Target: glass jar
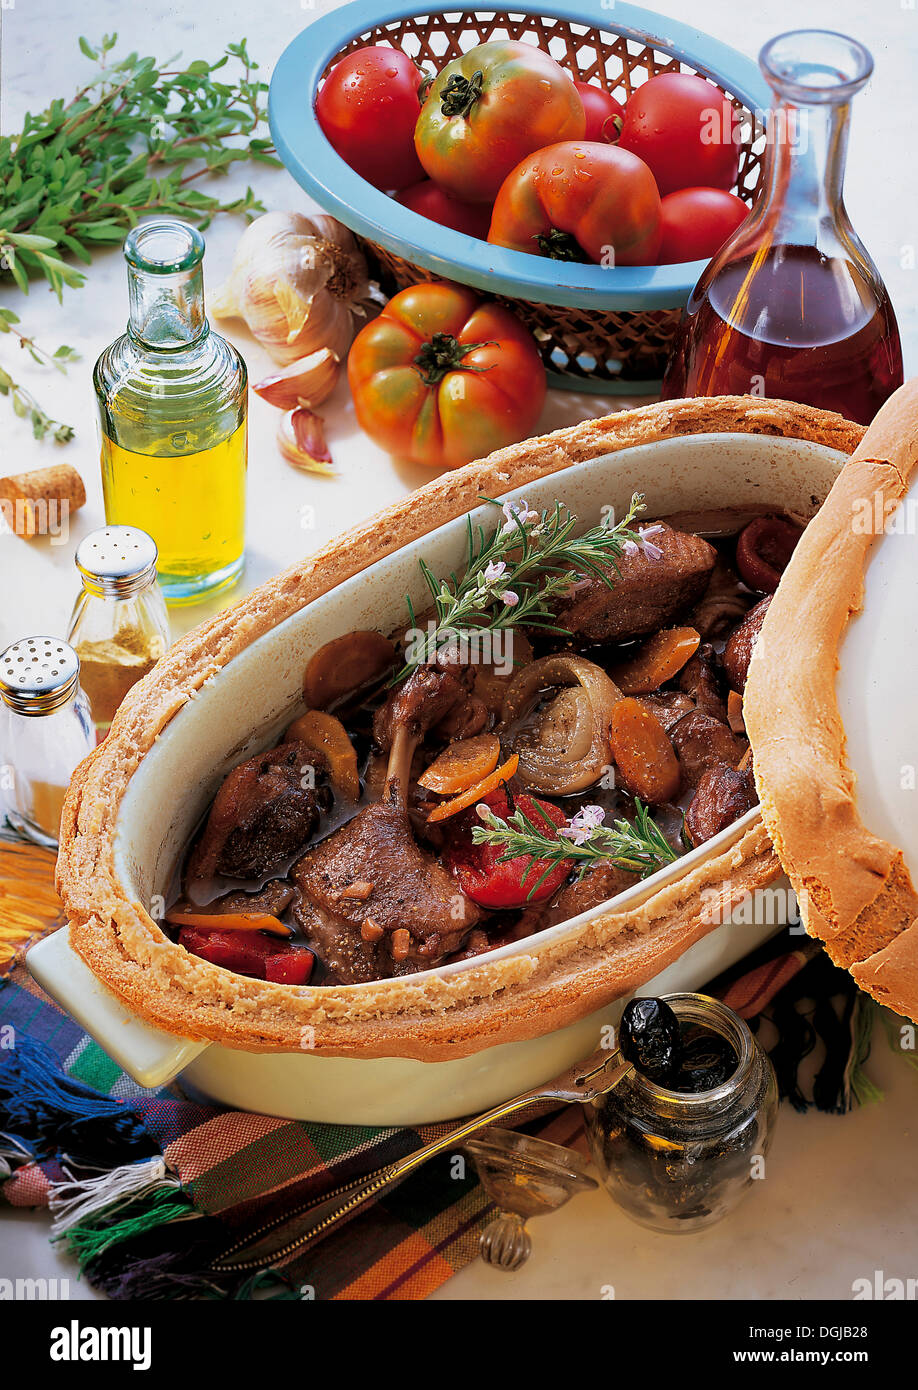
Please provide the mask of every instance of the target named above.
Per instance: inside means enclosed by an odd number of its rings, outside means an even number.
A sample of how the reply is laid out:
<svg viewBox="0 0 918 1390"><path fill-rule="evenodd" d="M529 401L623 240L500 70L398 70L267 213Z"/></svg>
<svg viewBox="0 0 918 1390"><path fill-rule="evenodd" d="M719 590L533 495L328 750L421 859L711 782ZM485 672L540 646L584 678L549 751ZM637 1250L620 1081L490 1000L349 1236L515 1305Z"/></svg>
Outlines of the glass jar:
<svg viewBox="0 0 918 1390"><path fill-rule="evenodd" d="M683 993L661 996L684 1025L698 1025L721 1036L730 1044L737 1058L737 1069L727 1081L709 1090L691 1093L668 1090L635 1071L585 1107L585 1121L595 1163L610 1195L637 1222L652 1229L674 1233L691 1232L712 1224L732 1210L758 1175L771 1138L779 1101L772 1064L742 1020L721 1002L703 995Z"/></svg>
<svg viewBox="0 0 918 1390"><path fill-rule="evenodd" d="M127 331L99 357L93 373L100 420L102 479L107 523L143 527L157 543L159 579L168 603L187 603L236 581L243 567L247 440L247 371L240 354L211 328L205 316L202 265L205 241L197 230L175 219L157 219L134 228L125 239L130 313Z"/></svg>
<svg viewBox="0 0 918 1390"><path fill-rule="evenodd" d="M663 383L662 399L742 393L786 399L835 411L865 425L903 380L902 352L895 315L879 272L852 228L842 197L852 97L868 82L874 65L870 53L853 39L828 31L806 30L779 35L762 48L759 65L774 94L768 125L761 189L750 216L716 253L690 295Z"/></svg>
<svg viewBox="0 0 918 1390"><path fill-rule="evenodd" d="M60 639L38 635L12 644L0 656L0 751L8 821L22 834L40 844L57 845L64 796L75 767L97 745L90 706L79 685L79 660L72 648Z"/></svg>
<svg viewBox="0 0 918 1390"><path fill-rule="evenodd" d="M157 548L151 537L139 528L113 525L88 534L79 545L74 559L83 584L71 616L68 638L80 661L80 684L89 698L97 728L105 733L129 688L150 671L170 644L169 620L162 594L156 581Z"/></svg>

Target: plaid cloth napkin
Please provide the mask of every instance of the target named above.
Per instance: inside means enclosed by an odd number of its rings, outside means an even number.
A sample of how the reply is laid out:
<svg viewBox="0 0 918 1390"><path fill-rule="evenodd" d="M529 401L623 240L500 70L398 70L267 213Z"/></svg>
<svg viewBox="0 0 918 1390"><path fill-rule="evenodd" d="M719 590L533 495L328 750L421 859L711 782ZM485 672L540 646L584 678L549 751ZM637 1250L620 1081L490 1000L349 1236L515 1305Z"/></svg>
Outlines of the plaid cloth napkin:
<svg viewBox="0 0 918 1390"><path fill-rule="evenodd" d="M89 1282L112 1298L236 1297L396 1300L423 1299L476 1256L478 1237L491 1211L470 1162L457 1174L454 1155L443 1153L282 1269L253 1277L211 1273L209 1264L234 1237L295 1209L309 1200L404 1155L451 1128L448 1124L409 1129L322 1125L225 1110L190 1102L176 1085L156 1093L139 1088L72 1020L47 998L20 965L0 979L0 1036L14 1037L15 1046L0 1047L0 1172L11 1170L0 1190L7 1201L18 1207L50 1206L57 1238L74 1251ZM851 995L850 977L832 967L814 944L782 935L710 987L756 1026L762 1011L778 993ZM585 1147L579 1107L567 1106L528 1122L525 1129L555 1143ZM843 1082L851 1048L832 1064ZM830 1108L848 1109L851 1094L838 1093ZM796 1072L781 1087L794 1100ZM830 975L807 984L814 968L826 972Z"/></svg>
<svg viewBox="0 0 918 1390"><path fill-rule="evenodd" d="M52 1204L56 1189L66 1196L65 1171L82 1172L106 1162L139 1163L158 1153L181 1184L181 1195L196 1216L187 1226L169 1220L132 1233L82 1262L89 1281L114 1297L156 1297L183 1293L248 1296L252 1281L206 1273L206 1263L238 1232L265 1222L319 1194L403 1156L454 1127L448 1123L411 1129L321 1125L207 1107L185 1100L176 1086L155 1093L139 1087L18 967L0 982L0 1028L13 1027L17 1045L0 1054L0 1088L6 1066L13 1069L22 1046L40 1060L44 1049L66 1076L137 1115L147 1139L132 1133L106 1155L93 1135L82 1145L65 1115L56 1135L50 1122L42 1126L45 1147L28 1133L13 1135L34 1158L18 1167L0 1189L10 1204L31 1207ZM421 1299L476 1257L478 1236L490 1212L470 1161L462 1178L446 1153L391 1190L283 1272L293 1295L324 1299ZM529 1131L558 1144L584 1144L579 1112L566 1107L528 1125ZM171 1247L192 1243L191 1260L170 1260ZM0 1132L12 1125L0 1092ZM0 1136L0 1152L15 1157ZM68 1242L80 1256L81 1246L71 1238Z"/></svg>

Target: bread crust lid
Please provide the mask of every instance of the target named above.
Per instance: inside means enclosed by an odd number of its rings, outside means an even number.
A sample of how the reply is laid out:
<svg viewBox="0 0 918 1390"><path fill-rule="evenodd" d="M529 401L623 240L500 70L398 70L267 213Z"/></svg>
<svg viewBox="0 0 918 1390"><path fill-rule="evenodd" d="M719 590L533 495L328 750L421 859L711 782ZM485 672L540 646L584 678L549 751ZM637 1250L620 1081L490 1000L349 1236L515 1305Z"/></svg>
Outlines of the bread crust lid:
<svg viewBox="0 0 918 1390"><path fill-rule="evenodd" d="M162 731L203 684L258 637L336 585L430 530L475 508L481 495L497 496L583 461L635 446L697 433L752 433L800 438L850 453L863 431L840 416L789 403L748 397L724 397L707 400L676 401L615 414L520 443L433 481L271 580L186 635L126 697L104 742L77 768L64 805L57 882L70 924L70 942L101 980L146 1021L171 1033L248 1050L312 1050L329 1055L400 1056L431 1060L467 1055L490 1045L539 1036L583 1017L651 978L717 921L700 890L713 887L724 909L779 873L778 861L758 820L727 850L691 868L636 908L605 911L577 927L538 935L501 960L480 957L444 977L434 972L354 986L292 987L243 977L210 964L172 943L119 879L114 861L119 805L136 767Z"/></svg>
<svg viewBox="0 0 918 1390"><path fill-rule="evenodd" d="M905 495L918 463L918 378L899 389L882 408L799 543L770 606L752 657L744 700L744 718L754 751L756 780L764 819L776 850L797 893L804 926L869 994L903 1015L918 1019L918 896L899 848L873 833L861 818L857 803L856 776L847 762L845 732L835 692L840 648L850 617L862 609L866 570L877 535L852 523L858 515L887 517Z"/></svg>

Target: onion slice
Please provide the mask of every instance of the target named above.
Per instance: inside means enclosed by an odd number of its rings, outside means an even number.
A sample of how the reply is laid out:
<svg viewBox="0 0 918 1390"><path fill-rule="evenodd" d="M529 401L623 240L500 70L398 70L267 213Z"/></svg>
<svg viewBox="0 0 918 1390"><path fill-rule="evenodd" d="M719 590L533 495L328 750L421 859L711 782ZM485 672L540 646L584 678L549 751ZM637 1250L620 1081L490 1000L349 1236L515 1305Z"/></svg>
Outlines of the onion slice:
<svg viewBox="0 0 918 1390"><path fill-rule="evenodd" d="M502 720L505 727L516 723L530 711L540 693L557 686L563 689L538 712L532 724L517 731L508 742L519 755L518 776L526 788L561 795L580 791L596 783L611 763L608 730L613 707L623 698L620 690L599 665L573 653L559 653L537 660L519 672L509 686L502 707Z"/></svg>

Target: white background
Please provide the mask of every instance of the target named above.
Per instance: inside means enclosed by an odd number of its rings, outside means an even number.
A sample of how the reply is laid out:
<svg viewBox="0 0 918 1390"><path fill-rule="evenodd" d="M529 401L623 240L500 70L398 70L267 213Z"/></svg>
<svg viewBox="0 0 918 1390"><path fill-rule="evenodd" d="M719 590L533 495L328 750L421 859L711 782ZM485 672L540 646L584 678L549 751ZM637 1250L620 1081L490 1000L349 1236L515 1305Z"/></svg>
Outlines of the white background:
<svg viewBox="0 0 918 1390"><path fill-rule="evenodd" d="M852 1280L883 1270L888 1277L918 1277L912 1234L918 1209L913 1178L918 1079L878 1039L870 1071L889 1092L885 1103L843 1118L795 1115L784 1106L766 1180L734 1218L705 1234L674 1239L645 1232L627 1221L600 1192L578 1198L564 1212L534 1226L535 1254L521 1274L503 1277L477 1264L448 1283L440 1298L600 1298L602 1286L613 1285L619 1297L850 1297ZM866 43L877 61L873 82L855 103L845 193L851 217L888 284L900 322L907 374L918 369L918 305L911 249L917 244L915 147L918 16L915 0L816 0L748 5L732 0L662 0L655 8L707 31L752 56L776 32L802 26L842 29ZM74 425L77 437L64 448L36 441L0 398L0 474L27 470L58 459L76 465L85 480L89 504L77 515L66 546L0 535L0 647L26 634L64 632L76 587L71 555L81 536L103 522L91 372L96 355L123 329L126 313L125 270L118 250L98 253L83 289L66 291L63 307L36 281L27 299L16 290L0 290L0 301L19 312L25 329L50 349L67 342L81 353L65 377L34 365L0 338L0 359L54 416ZM159 0L127 8L121 1L3 0L0 22L0 130L7 135L20 128L23 114L73 92L90 71L76 40L119 30L122 52L214 59L226 42L246 38L266 80L284 45L310 20L334 7L325 0L306 6L284 0L169 5ZM277 412L252 396L246 588L251 586L431 476L424 470L395 464L358 432L343 381L323 411L338 476L332 481L297 473L278 456L273 441ZM0 1211L0 1275L16 1277L67 1272L48 1247L45 1217ZM244 166L218 189L224 195L251 182L268 208L308 210L308 201L286 173ZM208 230L205 277L211 287L225 278L242 224L222 217ZM551 429L626 402L551 392L539 428ZM243 333L230 335L247 357L253 381L267 373L269 361ZM204 605L175 615L176 635L208 613ZM609 16L594 0L584 0L584 13ZM74 1285L74 1297L92 1294Z"/></svg>

